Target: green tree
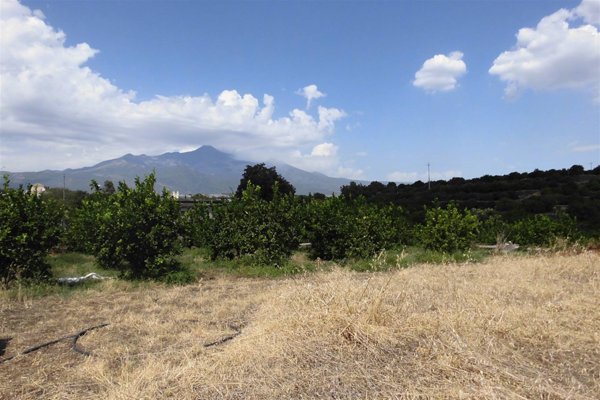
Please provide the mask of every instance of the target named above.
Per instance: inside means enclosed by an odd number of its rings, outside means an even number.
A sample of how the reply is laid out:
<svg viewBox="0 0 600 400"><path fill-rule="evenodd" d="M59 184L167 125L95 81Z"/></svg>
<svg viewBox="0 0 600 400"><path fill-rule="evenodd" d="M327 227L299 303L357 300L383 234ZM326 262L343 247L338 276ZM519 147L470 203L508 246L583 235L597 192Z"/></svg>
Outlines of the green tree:
<svg viewBox="0 0 600 400"><path fill-rule="evenodd" d="M281 265L290 255L292 251L298 247L300 230L296 212L297 200L291 195L281 195L276 183L273 188L272 201L265 200L261 194L262 189L249 182L240 199L235 197L231 202L214 208L208 235L207 236L212 258L228 258L247 257L253 262L259 264Z"/></svg>
<svg viewBox="0 0 600 400"><path fill-rule="evenodd" d="M7 286L12 280L40 280L48 278L51 274L50 268L45 259L50 249L58 243L61 231L62 209L57 202L50 200L45 200L41 197L31 193L29 186L26 191L21 187L15 189L9 188L9 179L5 175L3 188L0 194L0 284Z"/></svg>
<svg viewBox="0 0 600 400"><path fill-rule="evenodd" d="M509 239L513 240L510 236L511 232L511 228L509 224L503 220L499 213L492 209L486 209L484 210L476 210L476 214L480 221L477 239L479 242L487 244L497 244L500 242L504 242Z"/></svg>
<svg viewBox="0 0 600 400"><path fill-rule="evenodd" d="M236 198L242 198L242 194L250 182L254 185L260 187L260 197L265 200L270 201L273 199L274 193L285 195L295 195L295 189L287 180L277 173L276 168L274 167L267 168L264 163L251 166L249 164L245 169L241 180L236 192ZM276 186L277 191L273 191Z"/></svg>
<svg viewBox="0 0 600 400"><path fill-rule="evenodd" d="M420 240L423 246L429 249L450 253L456 251L467 250L474 240L478 231L479 221L477 216L467 210L460 211L454 203L449 203L446 208L437 207L426 209L425 224L420 228Z"/></svg>
<svg viewBox="0 0 600 400"><path fill-rule="evenodd" d="M176 200L164 189L161 196L153 190L156 180L154 172L142 180L135 178L135 187L131 188L121 181L114 195L106 195L99 190L85 201L77 216L78 220L76 225L83 237L84 247L93 253L101 266L120 270L124 276L135 278L148 278L157 279L180 271L180 266L174 258L181 250L179 238L181 231L179 216L179 206Z"/></svg>
<svg viewBox="0 0 600 400"><path fill-rule="evenodd" d="M193 208L184 213L182 217L184 244L188 247L194 246L197 247L204 247L209 245L211 238L213 211L216 208L221 207L221 205L200 202L195 204Z"/></svg>
<svg viewBox="0 0 600 400"><path fill-rule="evenodd" d="M366 203L364 198L349 200L339 197L331 197L324 200L314 200L309 204L308 219L306 230L311 244L311 255L316 258L328 259L363 258L372 256L378 251L395 243L406 225L395 219L395 212L393 207L382 207Z"/></svg>
<svg viewBox="0 0 600 400"><path fill-rule="evenodd" d="M106 194L109 195L114 194L116 190L115 189L114 183L110 180L105 180L102 191Z"/></svg>
<svg viewBox="0 0 600 400"><path fill-rule="evenodd" d="M575 219L569 216L567 213L559 211L552 216L543 214L539 214L522 219L515 222L512 227L514 242L523 245L535 245L546 246L551 245L557 238L572 239L577 235Z"/></svg>

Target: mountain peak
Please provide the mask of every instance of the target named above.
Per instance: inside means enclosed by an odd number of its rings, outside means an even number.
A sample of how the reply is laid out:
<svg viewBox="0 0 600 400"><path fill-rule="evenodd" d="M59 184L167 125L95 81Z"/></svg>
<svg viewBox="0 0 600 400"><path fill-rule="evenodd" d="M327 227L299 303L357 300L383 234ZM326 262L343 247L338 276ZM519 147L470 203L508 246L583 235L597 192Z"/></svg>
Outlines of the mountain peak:
<svg viewBox="0 0 600 400"><path fill-rule="evenodd" d="M110 180L114 182L123 181L132 184L136 176L144 176L154 170L157 174L158 188L162 186L185 193L229 193L237 186L246 166L253 162L238 160L231 155L209 145L204 145L196 149L185 153L172 152L154 156L128 154L116 159L104 161L90 167L69 170L66 174L61 171L45 171L34 173L21 173L18 178L14 177L14 184L39 182L52 187L62 187L65 176L67 185L70 189L87 190L91 179L98 181ZM321 174L310 173L284 164L273 163L287 180L295 186L298 194L339 192L339 187L351 181L345 179L331 178Z"/></svg>

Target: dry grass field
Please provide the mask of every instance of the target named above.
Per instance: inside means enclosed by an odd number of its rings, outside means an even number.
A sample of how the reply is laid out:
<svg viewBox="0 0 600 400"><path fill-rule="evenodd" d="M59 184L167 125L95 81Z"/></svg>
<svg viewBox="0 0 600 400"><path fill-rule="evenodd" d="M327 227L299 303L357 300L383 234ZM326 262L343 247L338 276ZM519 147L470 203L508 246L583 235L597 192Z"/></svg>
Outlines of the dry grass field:
<svg viewBox="0 0 600 400"><path fill-rule="evenodd" d="M356 273L341 269L280 279L249 279L221 277L182 287L132 287L116 280L104 282L88 290L21 301L0 297L0 338L12 338L5 348L5 358L36 345L106 322L111 325L88 332L76 344L94 354L88 357L74 352L66 340L0 364L0 399L214 399L285 399L289 398L368 399L407 398L600 399L600 254L588 252L575 255L509 256L491 258L480 264L426 265L380 273Z"/></svg>

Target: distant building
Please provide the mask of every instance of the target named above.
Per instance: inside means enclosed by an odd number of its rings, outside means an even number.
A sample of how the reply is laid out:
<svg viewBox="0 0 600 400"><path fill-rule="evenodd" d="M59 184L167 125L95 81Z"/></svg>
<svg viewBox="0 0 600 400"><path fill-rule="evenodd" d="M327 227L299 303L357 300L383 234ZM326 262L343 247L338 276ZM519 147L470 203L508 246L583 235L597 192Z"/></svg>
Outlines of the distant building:
<svg viewBox="0 0 600 400"><path fill-rule="evenodd" d="M39 183L38 183L31 185L30 192L31 194L36 196L39 197L43 194L42 193L46 191L46 189L43 184Z"/></svg>
<svg viewBox="0 0 600 400"><path fill-rule="evenodd" d="M172 191L172 193L171 194L173 198L178 199L180 198L180 194L179 191Z"/></svg>

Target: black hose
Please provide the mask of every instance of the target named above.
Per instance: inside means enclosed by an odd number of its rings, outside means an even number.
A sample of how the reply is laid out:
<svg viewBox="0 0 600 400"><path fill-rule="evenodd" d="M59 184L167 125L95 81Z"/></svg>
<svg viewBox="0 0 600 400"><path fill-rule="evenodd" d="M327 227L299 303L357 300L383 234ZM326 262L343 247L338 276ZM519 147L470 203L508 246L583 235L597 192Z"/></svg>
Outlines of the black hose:
<svg viewBox="0 0 600 400"><path fill-rule="evenodd" d="M231 335L226 336L216 341L205 344L204 345L205 348L216 346L224 343L229 341L233 339L242 333L241 331L241 327L236 326L232 325L228 325L229 328L235 331L235 333Z"/></svg>
<svg viewBox="0 0 600 400"><path fill-rule="evenodd" d="M92 330L101 328L110 325L107 323L102 324L87 328L74 334L66 336L41 344L28 348L22 352L17 354L17 355L2 359L0 359L0 364L9 361L13 359L19 355L24 355L38 350L52 345L64 340L71 339L73 344L71 346L72 350L83 355L90 356L91 353L78 347L77 344L77 340L88 332Z"/></svg>

